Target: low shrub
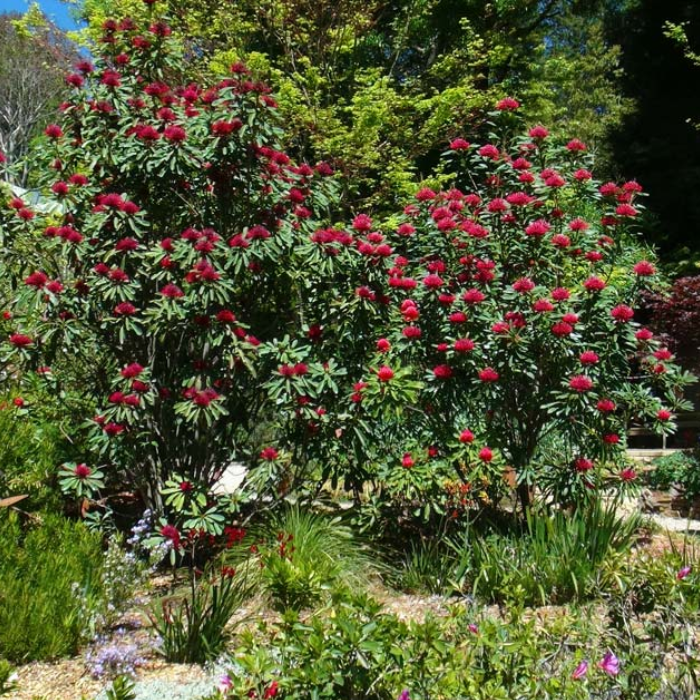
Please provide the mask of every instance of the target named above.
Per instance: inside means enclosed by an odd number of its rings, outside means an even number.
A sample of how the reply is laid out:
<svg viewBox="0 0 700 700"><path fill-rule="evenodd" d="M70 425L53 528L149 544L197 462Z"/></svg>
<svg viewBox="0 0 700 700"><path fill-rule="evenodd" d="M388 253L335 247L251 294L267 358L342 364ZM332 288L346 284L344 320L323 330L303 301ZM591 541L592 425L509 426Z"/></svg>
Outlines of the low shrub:
<svg viewBox="0 0 700 700"><path fill-rule="evenodd" d="M263 588L272 598L274 606L282 610L308 607L319 601L324 593L338 585L355 586L366 583L372 572L377 569L377 564L350 527L339 518L309 511L296 505L284 509L259 526L251 529L239 547L229 551L232 561L242 563L247 570L258 575Z"/></svg>
<svg viewBox="0 0 700 700"><path fill-rule="evenodd" d="M0 550L4 554L0 560L0 655L14 662L51 659L75 653L81 641L99 625L104 611L104 593L102 579L103 559L101 537L87 530L82 524L70 521L58 515L43 515L40 522L24 530L13 513L0 512Z"/></svg>
<svg viewBox="0 0 700 700"><path fill-rule="evenodd" d="M232 631L229 622L234 614L252 594L253 588L246 577L225 568L219 571L211 569L203 574L203 581L199 582L192 576L189 595L163 599L151 616L151 620L162 642L160 651L168 661L178 663L203 663L216 658L221 654Z"/></svg>
<svg viewBox="0 0 700 700"><path fill-rule="evenodd" d="M690 452L676 452L656 458L653 462L654 470L649 472L647 479L650 486L654 488L665 490L675 485L680 487L688 498L693 498L700 495L700 453L697 449Z"/></svg>
<svg viewBox="0 0 700 700"><path fill-rule="evenodd" d="M569 514L560 511L553 515L529 512L522 532L471 536L469 531L461 541L452 541L453 548L458 552L466 552L456 576L462 587L470 587L473 593L490 602L520 601L527 605L561 604L573 600L583 600L597 593L605 570L601 566L617 553L628 551L635 540L641 521L639 515L625 519L617 516L613 508L594 503L588 507Z"/></svg>

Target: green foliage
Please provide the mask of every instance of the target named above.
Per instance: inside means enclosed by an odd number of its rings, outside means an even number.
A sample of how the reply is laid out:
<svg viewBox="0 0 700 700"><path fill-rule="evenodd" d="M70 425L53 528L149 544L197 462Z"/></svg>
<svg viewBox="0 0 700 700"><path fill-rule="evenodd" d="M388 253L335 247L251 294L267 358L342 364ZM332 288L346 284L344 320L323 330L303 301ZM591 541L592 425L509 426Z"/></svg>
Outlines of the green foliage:
<svg viewBox="0 0 700 700"><path fill-rule="evenodd" d="M525 605L561 604L573 600L584 600L598 595L600 587L606 583L606 577L615 573L623 565L620 555L628 553L635 540L641 522L638 515L624 519L616 515L615 508L594 503L571 514L558 512L551 516L544 513L528 512L523 531L509 534L467 535L462 543L456 543L459 552L468 551L457 574L457 579L463 587L467 585L476 595L490 602L518 601Z"/></svg>
<svg viewBox="0 0 700 700"><path fill-rule="evenodd" d="M648 473L648 482L652 487L665 490L675 485L681 488L685 496L692 499L700 494L700 461L698 451L675 452L668 455L664 455L653 460L653 470Z"/></svg>
<svg viewBox="0 0 700 700"><path fill-rule="evenodd" d="M136 700L135 684L133 680L127 676L120 676L115 678L110 688L106 692L106 696L107 700Z"/></svg>
<svg viewBox="0 0 700 700"><path fill-rule="evenodd" d="M4 696L16 689L17 685L14 679L14 670L11 664L4 659L0 658L0 696Z"/></svg>
<svg viewBox="0 0 700 700"><path fill-rule="evenodd" d="M249 556L241 562L251 574L258 576L264 590L271 596L274 605L282 610L300 610L316 603L334 587L343 586L353 589L366 584L374 571L378 568L370 553L350 527L343 523L341 518L314 512L294 504L275 514L263 525L251 529L239 547L230 550L229 556L235 564L243 556ZM250 556L249 549L252 541L254 554Z"/></svg>
<svg viewBox="0 0 700 700"><path fill-rule="evenodd" d="M234 628L229 624L233 615L252 594L253 588L247 578L239 573L235 574L225 569L218 570L212 566L202 574L202 580L197 582L193 573L188 595L162 599L159 605L155 605L151 618L154 627L162 641L160 652L168 661L178 663L203 663L217 658L224 649Z"/></svg>
<svg viewBox="0 0 700 700"><path fill-rule="evenodd" d="M0 563L0 655L17 662L51 659L75 653L81 641L99 625L104 609L104 593L102 585L102 557L101 538L81 525L55 515L42 515L39 522L23 530L12 513L0 512L0 550L4 553Z"/></svg>

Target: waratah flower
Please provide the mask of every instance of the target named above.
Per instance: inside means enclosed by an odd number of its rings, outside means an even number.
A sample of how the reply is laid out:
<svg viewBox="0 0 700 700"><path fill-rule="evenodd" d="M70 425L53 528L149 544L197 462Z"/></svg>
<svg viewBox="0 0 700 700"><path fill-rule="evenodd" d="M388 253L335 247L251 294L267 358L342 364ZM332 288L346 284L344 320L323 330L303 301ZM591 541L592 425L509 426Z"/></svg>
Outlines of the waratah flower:
<svg viewBox="0 0 700 700"><path fill-rule="evenodd" d="M9 336L9 342L16 347L21 348L26 347L30 345L34 342L32 338L24 334L15 333Z"/></svg>
<svg viewBox="0 0 700 700"><path fill-rule="evenodd" d="M603 435L603 442L610 445L619 444L620 440L620 436L614 433L611 433Z"/></svg>
<svg viewBox="0 0 700 700"><path fill-rule="evenodd" d="M380 338L376 344L377 349L381 352L386 352L391 349L391 345L388 340L384 338Z"/></svg>
<svg viewBox="0 0 700 700"><path fill-rule="evenodd" d="M261 451L259 456L262 460L269 461L275 461L279 456L279 452L273 447L266 447Z"/></svg>
<svg viewBox="0 0 700 700"><path fill-rule="evenodd" d="M173 299L176 298L180 298L184 296L183 292L177 285L170 283L167 284L161 289L160 294L165 297Z"/></svg>
<svg viewBox="0 0 700 700"><path fill-rule="evenodd" d="M453 376L453 372L452 368L445 364L441 364L443 365L438 365L433 368L433 373L436 378L446 380Z"/></svg>
<svg viewBox="0 0 700 700"><path fill-rule="evenodd" d="M475 438L474 434L470 430L466 429L460 432L459 438L459 442L466 444L469 444L473 442Z"/></svg>
<svg viewBox="0 0 700 700"><path fill-rule="evenodd" d="M671 360L673 356L671 352L668 348L660 348L653 353L654 358L660 361L667 361Z"/></svg>
<svg viewBox="0 0 700 700"><path fill-rule="evenodd" d="M520 107L520 103L512 97L507 97L497 102L496 109L500 111L512 111L516 110Z"/></svg>
<svg viewBox="0 0 700 700"><path fill-rule="evenodd" d="M92 470L84 464L77 464L74 470L74 473L77 478L83 480L90 476Z"/></svg>
<svg viewBox="0 0 700 700"><path fill-rule="evenodd" d="M468 338L464 338L458 339L454 342L454 351L461 353L470 352L474 349L475 345L474 341Z"/></svg>
<svg viewBox="0 0 700 700"><path fill-rule="evenodd" d="M591 276L586 280L584 281L583 286L587 291L593 291L595 292L600 291L606 287L606 283L601 279L595 276Z"/></svg>
<svg viewBox="0 0 700 700"><path fill-rule="evenodd" d="M593 467L593 462L590 460L583 457L580 457L575 460L574 465L577 472L585 472L590 471Z"/></svg>
<svg viewBox="0 0 700 700"><path fill-rule="evenodd" d="M549 132L544 126L538 125L529 130L529 136L534 139L545 139L549 134Z"/></svg>
<svg viewBox="0 0 700 700"><path fill-rule="evenodd" d="M624 323L630 321L634 315L634 311L628 306L622 304L617 306L611 310L611 316L615 321Z"/></svg>
<svg viewBox="0 0 700 700"><path fill-rule="evenodd" d="M44 132L47 137L55 139L59 138L63 135L63 131L59 125L55 124L50 124L45 128Z"/></svg>
<svg viewBox="0 0 700 700"><path fill-rule="evenodd" d="M556 301L564 301L570 299L570 293L567 289L560 287L553 289L551 293L551 297Z"/></svg>
<svg viewBox="0 0 700 700"><path fill-rule="evenodd" d="M541 237L545 235L551 228L550 224L546 221L542 219L536 221L531 223L526 227L525 232L528 236L535 237Z"/></svg>
<svg viewBox="0 0 700 700"><path fill-rule="evenodd" d="M135 306L129 302L120 302L114 309L114 315L119 316L129 316L135 314L137 310Z"/></svg>
<svg viewBox="0 0 700 700"><path fill-rule="evenodd" d="M160 533L163 537L171 542L174 549L179 549L180 547L181 538L180 534L178 530L174 525L167 524L160 528Z"/></svg>
<svg viewBox="0 0 700 700"><path fill-rule="evenodd" d="M532 307L535 312L541 313L545 313L550 312L554 310L554 306L549 300L545 299L538 299L533 303Z"/></svg>
<svg viewBox="0 0 700 700"><path fill-rule="evenodd" d="M559 337L564 337L570 335L573 331L573 327L568 323L562 321L554 324L551 328L553 334Z"/></svg>
<svg viewBox="0 0 700 700"><path fill-rule="evenodd" d="M635 470L631 468L627 468L620 471L620 476L621 480L628 482L634 481L637 477Z"/></svg>
<svg viewBox="0 0 700 700"><path fill-rule="evenodd" d="M606 398L602 398L597 403L597 407L599 411L603 413L608 413L616 411L616 404L611 400Z"/></svg>
<svg viewBox="0 0 700 700"><path fill-rule="evenodd" d="M645 342L651 340L653 337L653 333L649 329L645 328L640 328L635 334L635 338L640 341Z"/></svg>
<svg viewBox="0 0 700 700"><path fill-rule="evenodd" d="M470 146L469 142L461 138L457 138L452 141L449 146L451 150L459 151L462 150L467 150Z"/></svg>
<svg viewBox="0 0 700 700"><path fill-rule="evenodd" d="M402 334L405 338L410 339L416 339L421 337L422 333L421 329L416 326L407 326L402 329Z"/></svg>
<svg viewBox="0 0 700 700"><path fill-rule="evenodd" d="M483 462L488 462L492 461L494 455L492 450L488 447L483 447L479 452L478 456L480 460L485 461Z"/></svg>
<svg viewBox="0 0 700 700"><path fill-rule="evenodd" d="M471 304L476 304L480 303L485 300L485 296L480 290L476 289L469 289L463 293L462 298L466 303Z"/></svg>
<svg viewBox="0 0 700 700"><path fill-rule="evenodd" d="M405 468L410 468L414 466L415 462L410 453L406 453L403 455L402 462L402 466Z"/></svg>
<svg viewBox="0 0 700 700"><path fill-rule="evenodd" d="M124 367L121 371L121 376L127 379L132 379L138 376L143 372L144 368L140 364L136 363L132 363Z"/></svg>
<svg viewBox="0 0 700 700"><path fill-rule="evenodd" d="M385 365L378 370L377 375L378 379L383 382L387 382L394 378L394 373L392 369Z"/></svg>
<svg viewBox="0 0 700 700"><path fill-rule="evenodd" d="M579 151L577 152L582 152L587 150L587 146L582 142L578 139L571 139L566 146L567 150L574 152Z"/></svg>
<svg viewBox="0 0 700 700"><path fill-rule="evenodd" d="M523 278L520 278L513 283L512 288L517 292L522 294L530 292L536 286L533 280L524 276Z"/></svg>
<svg viewBox="0 0 700 700"><path fill-rule="evenodd" d="M576 375L570 379L569 383L569 387L577 392L582 393L588 391L593 388L593 383L591 379L584 375Z"/></svg>
<svg viewBox="0 0 700 700"><path fill-rule="evenodd" d="M655 266L651 263L647 261L643 260L635 264L633 268L633 272L638 276L651 276L655 274L656 270Z"/></svg>
<svg viewBox="0 0 700 700"><path fill-rule="evenodd" d="M479 380L485 383L495 382L499 380L499 375L497 371L490 367L487 367L481 370L480 370L478 374Z"/></svg>
<svg viewBox="0 0 700 700"><path fill-rule="evenodd" d="M664 422L668 421L670 420L672 416L671 412L665 409L662 409L658 410L656 415L658 420Z"/></svg>
<svg viewBox="0 0 700 700"><path fill-rule="evenodd" d="M569 246L571 242L569 237L564 234L557 234L552 237L551 241L554 246L561 248L565 248Z"/></svg>

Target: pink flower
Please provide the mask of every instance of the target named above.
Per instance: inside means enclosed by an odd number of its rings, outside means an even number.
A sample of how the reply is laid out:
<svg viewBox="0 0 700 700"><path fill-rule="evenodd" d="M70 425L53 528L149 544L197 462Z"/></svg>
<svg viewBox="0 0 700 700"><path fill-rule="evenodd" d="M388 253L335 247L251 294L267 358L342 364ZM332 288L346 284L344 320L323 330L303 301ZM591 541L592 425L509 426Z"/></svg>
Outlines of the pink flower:
<svg viewBox="0 0 700 700"><path fill-rule="evenodd" d="M578 139L573 139L565 146L569 151L576 152L582 152L587 150L587 146L582 142Z"/></svg>
<svg viewBox="0 0 700 700"><path fill-rule="evenodd" d="M485 296L480 290L476 289L469 289L463 293L462 298L466 303L471 304L476 304L480 303L485 300Z"/></svg>
<svg viewBox="0 0 700 700"><path fill-rule="evenodd" d="M569 383L569 387L577 392L582 393L590 390L593 386L592 380L584 375L576 375L570 379Z"/></svg>
<svg viewBox="0 0 700 700"><path fill-rule="evenodd" d="M546 220L540 219L528 225L525 230L526 235L538 238L544 236L551 228L550 224Z"/></svg>
<svg viewBox="0 0 700 700"><path fill-rule="evenodd" d="M549 300L545 299L539 299L534 302L533 307L533 311L540 313L545 313L550 312L554 310L554 306Z"/></svg>
<svg viewBox="0 0 700 700"><path fill-rule="evenodd" d="M619 674L619 660L612 652L608 651L603 658L598 664L598 667L608 675L615 676Z"/></svg>
<svg viewBox="0 0 700 700"><path fill-rule="evenodd" d="M565 248L569 246L571 242L569 237L564 234L557 234L552 237L551 241L554 246L561 248Z"/></svg>
<svg viewBox="0 0 700 700"><path fill-rule="evenodd" d="M642 328L635 333L635 338L640 341L645 342L650 340L653 338L653 334L648 328Z"/></svg>
<svg viewBox="0 0 700 700"><path fill-rule="evenodd" d="M634 315L634 311L628 306L622 304L617 306L611 310L611 315L614 320L622 323L630 321Z"/></svg>
<svg viewBox="0 0 700 700"><path fill-rule="evenodd" d="M570 293L567 289L560 287L553 289L551 293L551 297L556 301L564 301L570 299Z"/></svg>
<svg viewBox="0 0 700 700"><path fill-rule="evenodd" d="M577 680L582 678L586 675L589 666L588 662L584 660L578 665L572 674L572 679Z"/></svg>
<svg viewBox="0 0 700 700"><path fill-rule="evenodd" d="M378 379L383 382L387 382L393 379L394 373L392 369L385 365L378 370L377 375Z"/></svg>
<svg viewBox="0 0 700 700"><path fill-rule="evenodd" d="M221 676L217 685L217 691L224 695L229 692L228 691L232 689L233 685L231 678L227 675Z"/></svg>
<svg viewBox="0 0 700 700"><path fill-rule="evenodd" d="M610 445L619 444L620 440L620 436L615 433L611 433L603 435L603 442Z"/></svg>
<svg viewBox="0 0 700 700"><path fill-rule="evenodd" d="M490 383L498 381L499 375L492 367L487 367L479 371L478 376L480 381L486 383Z"/></svg>
<svg viewBox="0 0 700 700"><path fill-rule="evenodd" d="M676 575L677 580L682 580L688 576L691 572L693 567L689 566L685 566L678 571Z"/></svg>

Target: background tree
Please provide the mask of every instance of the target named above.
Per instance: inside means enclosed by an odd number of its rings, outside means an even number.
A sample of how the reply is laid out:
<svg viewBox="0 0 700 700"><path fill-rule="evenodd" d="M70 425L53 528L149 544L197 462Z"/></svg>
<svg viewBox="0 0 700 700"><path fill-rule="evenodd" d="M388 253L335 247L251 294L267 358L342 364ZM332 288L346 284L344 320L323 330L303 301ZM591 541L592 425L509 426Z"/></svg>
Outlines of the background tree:
<svg viewBox="0 0 700 700"><path fill-rule="evenodd" d="M0 176L22 186L26 185L27 173L26 168L15 173L10 167L25 156L32 138L38 135L57 107L66 90L64 75L66 70L78 55L73 45L62 31L52 23L34 6L24 15L9 13L0 15L0 149L7 161L0 165Z"/></svg>
<svg viewBox="0 0 700 700"><path fill-rule="evenodd" d="M386 215L410 196L418 183L431 176L430 184L438 184L442 176L433 170L446 143L469 124L482 118L498 96L512 93L525 96L529 120L555 122L562 132L575 130L581 138L603 145L609 131L631 107L631 100L622 98L614 82L619 72L619 50L602 35L601 0L528 0L488 2L484 0L318 0L244 0L237 2L179 0L167 3L175 23L189 39L192 73L222 68L239 59L274 87L287 130L287 146L302 159L331 159L344 176L344 201L348 209L362 208ZM148 9L138 0L84 0L82 12L96 28L112 11L143 15Z"/></svg>

